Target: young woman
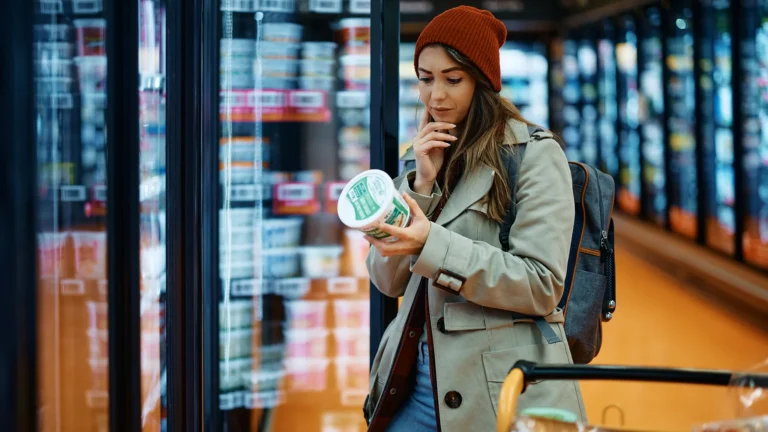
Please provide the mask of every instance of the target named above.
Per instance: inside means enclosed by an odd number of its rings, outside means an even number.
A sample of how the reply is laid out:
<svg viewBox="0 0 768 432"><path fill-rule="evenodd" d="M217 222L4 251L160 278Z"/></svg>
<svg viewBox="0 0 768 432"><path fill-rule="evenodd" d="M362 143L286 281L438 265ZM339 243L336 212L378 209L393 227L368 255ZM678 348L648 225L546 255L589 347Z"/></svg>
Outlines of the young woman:
<svg viewBox="0 0 768 432"><path fill-rule="evenodd" d="M364 407L371 431L494 431L500 386L514 362L523 359L544 363L572 363L567 343L548 343L534 323L516 318L521 314L543 316L560 339L565 342L562 311L556 308L563 291L574 213L570 171L563 151L551 135L533 141L518 109L500 97L499 50L506 40L506 28L491 13L464 6L449 10L433 19L419 36L415 52L415 66L425 114L405 160L415 161L415 168L394 180L412 210L413 220L408 228L379 227L399 239L391 244L368 237L372 247L367 260L371 281L388 297L404 297L397 316L385 332L372 366L369 396ZM586 419L577 383L551 381L531 385L519 400L519 407L554 407L568 410ZM501 151L513 152L519 143L528 143L519 165L516 196L517 215L509 233L510 251L503 252L499 240L500 224L512 199Z"/></svg>

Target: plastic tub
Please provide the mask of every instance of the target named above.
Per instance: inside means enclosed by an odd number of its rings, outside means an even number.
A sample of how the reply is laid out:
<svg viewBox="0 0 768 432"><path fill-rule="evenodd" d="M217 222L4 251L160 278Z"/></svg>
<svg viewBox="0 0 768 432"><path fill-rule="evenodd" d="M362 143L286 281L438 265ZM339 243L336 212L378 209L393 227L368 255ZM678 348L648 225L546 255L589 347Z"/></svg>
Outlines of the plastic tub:
<svg viewBox="0 0 768 432"><path fill-rule="evenodd" d="M279 60L273 59L262 59L260 60L256 60L253 64L253 71L254 75L260 75L265 77L288 78L295 77L298 72L298 60L283 59Z"/></svg>
<svg viewBox="0 0 768 432"><path fill-rule="evenodd" d="M340 299L333 302L335 324L337 328L368 328L370 321L370 313L368 300L352 300Z"/></svg>
<svg viewBox="0 0 768 432"><path fill-rule="evenodd" d="M253 260L245 261L233 261L229 266L222 256L220 260L219 272L222 279L241 279L252 278L256 275Z"/></svg>
<svg viewBox="0 0 768 432"><path fill-rule="evenodd" d="M286 373L285 370L280 369L276 370L260 370L250 372L249 376L250 378L250 390L253 392L261 392L274 391L278 389L281 380L285 377Z"/></svg>
<svg viewBox="0 0 768 432"><path fill-rule="evenodd" d="M275 248L294 247L299 245L301 240L301 231L303 223L303 218L282 218L278 219L265 219L262 223L262 240L264 248Z"/></svg>
<svg viewBox="0 0 768 432"><path fill-rule="evenodd" d="M327 371L330 363L328 359L317 359L307 358L303 359L294 358L286 360L286 367L290 377L291 389L298 391L312 391L319 392L327 389Z"/></svg>
<svg viewBox="0 0 768 432"><path fill-rule="evenodd" d="M66 24L43 24L34 26L34 40L44 42L65 42L69 40L68 35L70 26Z"/></svg>
<svg viewBox="0 0 768 432"><path fill-rule="evenodd" d="M256 215L256 209L252 208L231 208L229 209L221 209L219 212L219 221L221 229L226 228L230 223L233 228L253 228Z"/></svg>
<svg viewBox="0 0 768 432"><path fill-rule="evenodd" d="M251 300L231 300L227 306L227 302L221 302L219 305L219 328L223 330L230 329L234 329L248 327L253 324L253 305Z"/></svg>
<svg viewBox="0 0 768 432"><path fill-rule="evenodd" d="M251 354L252 337L253 333L252 329L248 328L249 329L221 329L219 333L219 352L221 360L241 358L250 356ZM229 352L226 351L228 347Z"/></svg>
<svg viewBox="0 0 768 432"><path fill-rule="evenodd" d="M289 278L298 276L299 272L299 251L295 248L277 248L275 249L268 249L263 251L263 260L262 264L263 274L265 277L280 278Z"/></svg>
<svg viewBox="0 0 768 432"><path fill-rule="evenodd" d="M72 71L73 61L70 59L43 59L41 60L35 60L34 64L37 77L50 78L72 78Z"/></svg>
<svg viewBox="0 0 768 432"><path fill-rule="evenodd" d="M370 80L371 70L371 61L369 56L361 55L346 55L340 57L340 63L343 68L343 76L345 80Z"/></svg>
<svg viewBox="0 0 768 432"><path fill-rule="evenodd" d="M359 277L369 277L366 260L371 246L365 238L365 234L357 230L351 229L344 230L345 247L349 254L349 267L353 275Z"/></svg>
<svg viewBox="0 0 768 432"><path fill-rule="evenodd" d="M108 303L104 302L97 302L87 301L86 305L88 316L89 329L104 331L108 330Z"/></svg>
<svg viewBox="0 0 768 432"><path fill-rule="evenodd" d="M337 357L367 357L370 353L369 328L335 328L333 331Z"/></svg>
<svg viewBox="0 0 768 432"><path fill-rule="evenodd" d="M65 270L65 252L64 250L68 236L68 232L52 232L48 233L42 233L38 234L38 241L39 271L41 278L48 278L57 277L61 278L69 276L64 274Z"/></svg>
<svg viewBox="0 0 768 432"><path fill-rule="evenodd" d="M298 24L285 22L281 23L276 23L264 23L262 26L262 35L264 41L279 42L286 42L297 43L301 41L303 30L303 26Z"/></svg>
<svg viewBox="0 0 768 432"><path fill-rule="evenodd" d="M60 78L35 78L37 86L37 91L39 95L47 95L57 93L73 93L73 78Z"/></svg>
<svg viewBox="0 0 768 432"><path fill-rule="evenodd" d="M254 87L254 80L252 75L232 75L228 74L226 75L220 75L220 84L223 89L249 89Z"/></svg>
<svg viewBox="0 0 768 432"><path fill-rule="evenodd" d="M77 276L82 279L106 279L106 271L107 237L105 232L72 232L71 235L73 239L75 263L75 272Z"/></svg>
<svg viewBox="0 0 768 432"><path fill-rule="evenodd" d="M233 161L242 162L257 162L268 159L268 145L261 140L255 137L234 137L230 138L220 138L219 159L223 162L229 158Z"/></svg>
<svg viewBox="0 0 768 432"><path fill-rule="evenodd" d="M338 206L338 215L341 221L348 227L359 230L374 238L392 241L396 238L376 228L380 222L399 227L405 227L410 224L411 216L409 207L398 191L389 175L379 170L369 170L361 173L347 183L339 199Z"/></svg>
<svg viewBox="0 0 768 432"><path fill-rule="evenodd" d="M72 44L65 42L36 42L34 45L36 53L38 59L69 59L73 58L74 48Z"/></svg>
<svg viewBox="0 0 768 432"><path fill-rule="evenodd" d="M286 355L288 359L299 358L325 358L327 351L327 338L329 333L327 329L322 328L320 329L286 329L287 352Z"/></svg>
<svg viewBox="0 0 768 432"><path fill-rule="evenodd" d="M229 248L248 247L255 248L259 247L254 243L254 227L241 227L233 226L231 230L229 228L226 224L220 224L219 237L220 248Z"/></svg>
<svg viewBox="0 0 768 432"><path fill-rule="evenodd" d="M304 42L301 44L302 50L302 58L309 60L325 60L332 61L335 59L336 43L332 42Z"/></svg>
<svg viewBox="0 0 768 432"><path fill-rule="evenodd" d="M298 56L300 45L296 43L280 42L265 41L257 44L257 56L263 59L292 60L298 59Z"/></svg>
<svg viewBox="0 0 768 432"><path fill-rule="evenodd" d="M76 33L77 48L78 56L106 56L106 19L77 19L73 21Z"/></svg>
<svg viewBox="0 0 768 432"><path fill-rule="evenodd" d="M91 359L101 359L109 357L109 330L99 330L91 328L86 331L89 342L89 351Z"/></svg>
<svg viewBox="0 0 768 432"><path fill-rule="evenodd" d="M341 389L367 389L369 382L369 360L367 356L355 357L345 357L341 355L334 360L336 371L337 387Z"/></svg>
<svg viewBox="0 0 768 432"><path fill-rule="evenodd" d="M286 300L284 303L286 309L287 321L293 329L313 329L324 328L326 325L326 318L327 300L296 300L290 301Z"/></svg>
<svg viewBox="0 0 768 432"><path fill-rule="evenodd" d="M248 385L247 381L252 369L253 363L251 359L245 358L247 359L234 359L226 361L220 361L219 370L220 375L219 382L219 386L222 391L238 389Z"/></svg>
<svg viewBox="0 0 768 432"><path fill-rule="evenodd" d="M287 90L296 89L297 81L295 77L257 77L254 81L254 87L260 89L283 90Z"/></svg>
<svg viewBox="0 0 768 432"><path fill-rule="evenodd" d="M229 181L232 184L254 184L256 172L255 164L252 162L232 162L228 164L220 163L219 170L220 168L220 181L223 186ZM226 179L228 175L230 179Z"/></svg>
<svg viewBox="0 0 768 432"><path fill-rule="evenodd" d="M370 18L347 18L339 21L338 26L338 31L339 37L343 44L349 46L370 45L370 34L371 22Z"/></svg>
<svg viewBox="0 0 768 432"><path fill-rule="evenodd" d="M304 59L300 61L301 67L301 75L308 77L333 77L335 73L335 62L331 60Z"/></svg>
<svg viewBox="0 0 768 432"><path fill-rule="evenodd" d="M310 280L306 278L291 278L287 279L275 280L271 288L271 292L284 298L290 300L300 299L310 291Z"/></svg>
<svg viewBox="0 0 768 432"><path fill-rule="evenodd" d="M344 249L340 246L306 246L301 249L302 257L302 269L305 277L314 278L326 278L339 276L340 270L340 257Z"/></svg>
<svg viewBox="0 0 768 432"><path fill-rule="evenodd" d="M303 76L299 78L299 85L300 89L307 90L320 90L324 91L329 92L333 91L335 86L335 77L305 77Z"/></svg>
<svg viewBox="0 0 768 432"><path fill-rule="evenodd" d="M251 39L223 38L220 41L220 52L222 58L240 53L246 53L255 54L256 50L256 42Z"/></svg>
<svg viewBox="0 0 768 432"><path fill-rule="evenodd" d="M74 60L78 70L78 74L81 93L106 93L107 57L103 56L90 56L88 57L76 57Z"/></svg>

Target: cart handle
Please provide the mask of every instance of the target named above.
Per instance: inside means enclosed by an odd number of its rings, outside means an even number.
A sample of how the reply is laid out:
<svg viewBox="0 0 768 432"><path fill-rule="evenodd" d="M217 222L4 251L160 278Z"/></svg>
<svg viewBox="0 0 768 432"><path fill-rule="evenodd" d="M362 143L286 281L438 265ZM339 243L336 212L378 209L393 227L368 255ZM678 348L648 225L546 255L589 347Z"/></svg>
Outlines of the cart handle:
<svg viewBox="0 0 768 432"><path fill-rule="evenodd" d="M530 382L541 380L604 380L637 381L668 383L680 383L723 386L728 386L735 376L734 372L723 370L710 370L675 368L593 365L576 365L572 364L554 365L538 365L534 362L519 360L514 364L502 386L497 407L497 432L509 432L514 419L519 394L523 393ZM750 378L750 384L756 387L768 388L768 375L742 374L735 375Z"/></svg>

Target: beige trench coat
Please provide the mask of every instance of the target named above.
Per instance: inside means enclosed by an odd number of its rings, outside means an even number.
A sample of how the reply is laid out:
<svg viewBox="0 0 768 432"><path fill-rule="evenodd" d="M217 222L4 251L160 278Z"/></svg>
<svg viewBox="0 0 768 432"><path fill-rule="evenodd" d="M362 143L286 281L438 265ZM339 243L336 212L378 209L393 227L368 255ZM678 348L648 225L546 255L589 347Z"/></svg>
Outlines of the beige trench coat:
<svg viewBox="0 0 768 432"><path fill-rule="evenodd" d="M573 363L567 342L548 344L534 323L515 320L508 311L545 317L561 341L565 341L562 312L556 306L563 292L574 214L574 203L569 166L563 151L553 138L530 142L525 151L518 176L517 215L509 234L510 252L502 251L499 239L499 224L487 217L486 206L479 203L491 187L494 171L486 166L462 177L431 229L421 255L383 257L372 247L367 260L371 280L382 293L391 297L404 296L399 312L385 332L372 365L369 396L364 411L375 417L382 401L395 391L388 380L402 339L407 338L404 327L423 277L428 279L428 303L440 428L443 432L494 431L498 397L502 382L515 362L522 359L545 363ZM558 407L572 411L587 421L578 383L548 381L531 385L520 399L518 407ZM410 189L416 172L410 171L395 179L396 187L412 196L430 219L442 196L436 186L431 196L418 195ZM530 139L525 123L509 121L504 142L512 144L527 143ZM432 279L439 273L438 282L451 290L435 288ZM414 158L410 150L404 158Z"/></svg>

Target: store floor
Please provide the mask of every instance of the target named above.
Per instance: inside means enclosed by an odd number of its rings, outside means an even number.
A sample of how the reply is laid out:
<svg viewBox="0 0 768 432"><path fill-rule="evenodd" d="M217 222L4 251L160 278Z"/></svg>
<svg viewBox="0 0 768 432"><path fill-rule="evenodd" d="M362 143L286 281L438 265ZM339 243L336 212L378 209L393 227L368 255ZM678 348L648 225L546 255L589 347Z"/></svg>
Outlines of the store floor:
<svg viewBox="0 0 768 432"><path fill-rule="evenodd" d="M617 310L614 319L604 326L603 349L593 363L649 366L705 368L742 370L768 359L768 333L762 332L710 300L703 297L693 288L682 285L674 277L661 272L617 244ZM611 426L622 426L621 417L623 412L624 425L633 428L661 430L684 430L703 422L736 417L736 400L727 388L666 384L592 381L581 383L590 423Z"/></svg>

